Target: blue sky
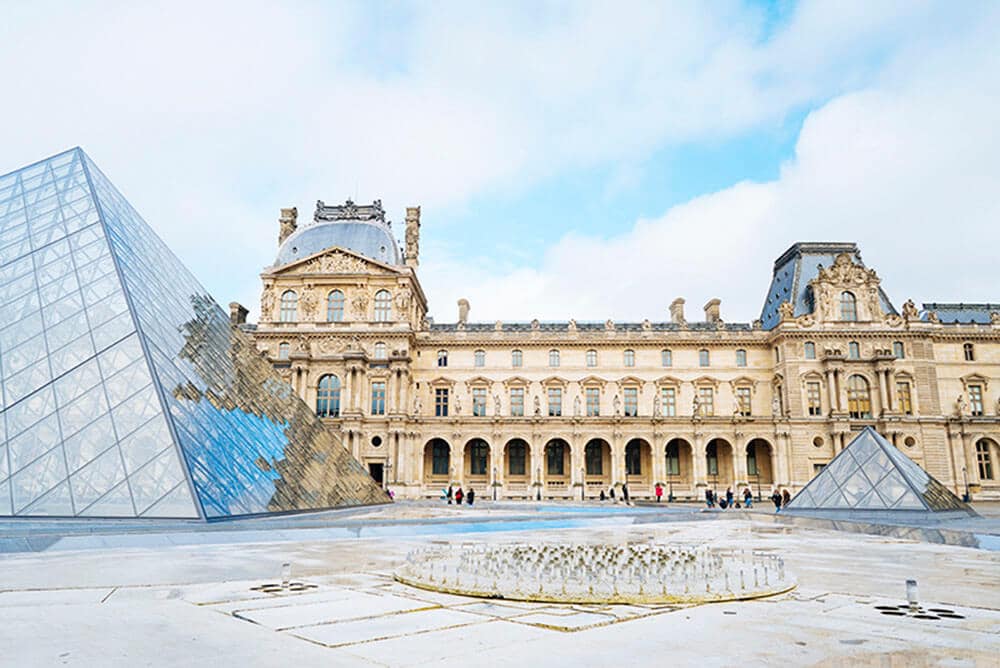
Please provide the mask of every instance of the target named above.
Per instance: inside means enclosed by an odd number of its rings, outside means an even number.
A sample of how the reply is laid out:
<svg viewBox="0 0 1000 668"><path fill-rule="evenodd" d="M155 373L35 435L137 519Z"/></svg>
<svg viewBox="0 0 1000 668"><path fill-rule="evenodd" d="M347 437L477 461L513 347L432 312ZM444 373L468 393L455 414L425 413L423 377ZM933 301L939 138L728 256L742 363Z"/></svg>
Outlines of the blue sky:
<svg viewBox="0 0 1000 668"><path fill-rule="evenodd" d="M994 127L1000 92L1000 8L989 2L816 2L190 3L6 3L0 33L7 104L0 106L0 172L78 144L86 149L221 303L236 299L256 310L261 269L274 259L279 208L295 204L307 219L315 201L382 199L392 219L401 223L406 205L423 206L421 278L438 321L452 320L458 297L470 298L473 319L664 319L673 297L685 296L692 320L706 300L720 296L725 320L748 321L758 316L773 259L795 240L856 240L892 299L998 301L1000 141Z"/></svg>

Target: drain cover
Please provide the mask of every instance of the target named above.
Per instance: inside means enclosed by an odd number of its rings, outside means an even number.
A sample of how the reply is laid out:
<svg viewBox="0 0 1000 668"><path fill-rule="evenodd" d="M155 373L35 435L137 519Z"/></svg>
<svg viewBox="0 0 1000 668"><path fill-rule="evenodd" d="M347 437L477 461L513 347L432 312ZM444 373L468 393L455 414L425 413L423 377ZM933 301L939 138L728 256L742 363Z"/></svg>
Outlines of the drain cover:
<svg viewBox="0 0 1000 668"><path fill-rule="evenodd" d="M251 591L259 591L265 593L300 592L308 590L318 588L318 585L300 582L289 582L287 583L266 583L250 588Z"/></svg>

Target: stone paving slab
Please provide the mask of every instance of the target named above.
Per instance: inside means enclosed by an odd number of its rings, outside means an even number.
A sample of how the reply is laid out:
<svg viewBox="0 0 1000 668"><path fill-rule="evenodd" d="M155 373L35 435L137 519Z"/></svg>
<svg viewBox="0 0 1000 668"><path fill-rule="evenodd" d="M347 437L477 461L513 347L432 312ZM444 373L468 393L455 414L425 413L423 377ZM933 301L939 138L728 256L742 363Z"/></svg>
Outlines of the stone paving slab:
<svg viewBox="0 0 1000 668"><path fill-rule="evenodd" d="M488 622L483 617L454 610L437 608L437 609L398 613L375 618L326 624L296 628L288 633L298 637L331 647L381 640L473 624L483 624Z"/></svg>
<svg viewBox="0 0 1000 668"><path fill-rule="evenodd" d="M384 615L390 613L415 610L431 607L419 601L392 596L378 596L361 593L357 593L349 597L331 601L325 601L298 605L292 598L287 605L274 607L250 607L232 611L234 616L277 630Z"/></svg>
<svg viewBox="0 0 1000 668"><path fill-rule="evenodd" d="M564 631L575 630L613 623L618 621L615 616L596 613L571 611L567 613L547 611L524 615L511 620L517 623L529 624Z"/></svg>

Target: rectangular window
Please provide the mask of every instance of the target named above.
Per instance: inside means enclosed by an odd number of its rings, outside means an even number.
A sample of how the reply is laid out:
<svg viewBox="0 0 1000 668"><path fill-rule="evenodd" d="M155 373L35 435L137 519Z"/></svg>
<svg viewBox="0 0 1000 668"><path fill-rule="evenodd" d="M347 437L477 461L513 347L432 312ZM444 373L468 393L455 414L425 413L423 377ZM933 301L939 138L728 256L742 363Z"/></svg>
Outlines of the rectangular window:
<svg viewBox="0 0 1000 668"><path fill-rule="evenodd" d="M807 407L809 416L819 416L822 414L821 395L821 386L819 382L808 382L806 388L807 392Z"/></svg>
<svg viewBox="0 0 1000 668"><path fill-rule="evenodd" d="M897 402L899 411L906 415L913 415L910 385L908 382L897 382Z"/></svg>
<svg viewBox="0 0 1000 668"><path fill-rule="evenodd" d="M596 442L590 444L586 447L585 456L586 475L597 476L603 475L603 448Z"/></svg>
<svg viewBox="0 0 1000 668"><path fill-rule="evenodd" d="M638 416L638 388L632 387L627 387L623 389L624 399L624 412L625 416Z"/></svg>
<svg viewBox="0 0 1000 668"><path fill-rule="evenodd" d="M586 388L586 416L600 416L600 388Z"/></svg>
<svg viewBox="0 0 1000 668"><path fill-rule="evenodd" d="M663 367L668 367L672 366L672 351L667 349L661 351L661 363Z"/></svg>
<svg viewBox="0 0 1000 668"><path fill-rule="evenodd" d="M588 350L586 353L586 363L587 367L597 367L597 350Z"/></svg>
<svg viewBox="0 0 1000 668"><path fill-rule="evenodd" d="M547 475L560 476L564 475L565 468L564 463L564 448L558 444L550 444L546 449Z"/></svg>
<svg viewBox="0 0 1000 668"><path fill-rule="evenodd" d="M432 475L449 475L449 463L450 453L449 449L446 444L438 442L434 444L432 452Z"/></svg>
<svg viewBox="0 0 1000 668"><path fill-rule="evenodd" d="M749 476L755 476L759 474L756 459L756 448L748 448L746 456L747 472Z"/></svg>
<svg viewBox="0 0 1000 668"><path fill-rule="evenodd" d="M860 348L858 342L849 342L849 351L848 353L849 359L855 360L860 359Z"/></svg>
<svg viewBox="0 0 1000 668"><path fill-rule="evenodd" d="M710 387L698 388L700 415L704 417L714 416L714 390Z"/></svg>
<svg viewBox="0 0 1000 668"><path fill-rule="evenodd" d="M549 367L560 367L560 354L558 350L550 350L549 353Z"/></svg>
<svg viewBox="0 0 1000 668"><path fill-rule="evenodd" d="M518 350L514 350L512 353L512 367L521 367L523 364L523 358L522 351Z"/></svg>
<svg viewBox="0 0 1000 668"><path fill-rule="evenodd" d="M632 350L625 350L623 359L625 367L635 367L635 352Z"/></svg>
<svg viewBox="0 0 1000 668"><path fill-rule="evenodd" d="M904 346L903 342L896 341L893 345L893 351L895 358L900 359L905 359L905 353Z"/></svg>
<svg viewBox="0 0 1000 668"><path fill-rule="evenodd" d="M736 351L736 365L739 367L747 367L747 362L746 351L741 349Z"/></svg>
<svg viewBox="0 0 1000 668"><path fill-rule="evenodd" d="M969 385L968 390L971 414L973 416L982 416L984 413L983 404L982 387L979 385Z"/></svg>
<svg viewBox="0 0 1000 668"><path fill-rule="evenodd" d="M676 389L671 387L669 388L662 388L661 392L663 416L668 417L676 417Z"/></svg>
<svg viewBox="0 0 1000 668"><path fill-rule="evenodd" d="M562 416L562 388L553 388L547 389L548 403L548 416Z"/></svg>
<svg viewBox="0 0 1000 668"><path fill-rule="evenodd" d="M508 445L509 474L513 476L521 476L525 475L526 463L526 450L523 444L519 443Z"/></svg>
<svg viewBox="0 0 1000 668"><path fill-rule="evenodd" d="M473 416L486 416L486 388L482 387L474 387L472 390L472 406Z"/></svg>
<svg viewBox="0 0 1000 668"><path fill-rule="evenodd" d="M471 447L470 458L470 475L486 475L488 466L489 448L483 441L478 441Z"/></svg>
<svg viewBox="0 0 1000 668"><path fill-rule="evenodd" d="M751 388L747 387L736 387L736 396L737 408L741 416L750 416L752 413Z"/></svg>
<svg viewBox="0 0 1000 668"><path fill-rule="evenodd" d="M976 443L977 461L980 480L994 480L992 458L991 460L990 445L984 438Z"/></svg>
<svg viewBox="0 0 1000 668"><path fill-rule="evenodd" d="M485 351L479 350L474 352L474 367L485 367Z"/></svg>
<svg viewBox="0 0 1000 668"><path fill-rule="evenodd" d="M816 352L815 343L811 342L806 342L804 345L804 355L805 359L816 359Z"/></svg>
<svg viewBox="0 0 1000 668"><path fill-rule="evenodd" d="M708 350L703 349L699 351L699 366L704 367L708 367L710 362L709 354Z"/></svg>
<svg viewBox="0 0 1000 668"><path fill-rule="evenodd" d="M371 415L385 415L386 391L386 383L381 381L372 383L371 408Z"/></svg>
<svg viewBox="0 0 1000 668"><path fill-rule="evenodd" d="M448 355L447 351L442 350L437 352L437 367L448 367Z"/></svg>
<svg viewBox="0 0 1000 668"><path fill-rule="evenodd" d="M435 416L440 417L444 417L448 416L449 398L449 390L446 388L435 388Z"/></svg>
<svg viewBox="0 0 1000 668"><path fill-rule="evenodd" d="M668 447L666 459L666 474L672 476L680 475L679 456L679 452L676 446L672 448Z"/></svg>
<svg viewBox="0 0 1000 668"><path fill-rule="evenodd" d="M519 387L510 389L510 416L524 416L524 388Z"/></svg>
<svg viewBox="0 0 1000 668"><path fill-rule="evenodd" d="M718 458L717 454L714 450L706 454L707 473L711 476L718 476Z"/></svg>

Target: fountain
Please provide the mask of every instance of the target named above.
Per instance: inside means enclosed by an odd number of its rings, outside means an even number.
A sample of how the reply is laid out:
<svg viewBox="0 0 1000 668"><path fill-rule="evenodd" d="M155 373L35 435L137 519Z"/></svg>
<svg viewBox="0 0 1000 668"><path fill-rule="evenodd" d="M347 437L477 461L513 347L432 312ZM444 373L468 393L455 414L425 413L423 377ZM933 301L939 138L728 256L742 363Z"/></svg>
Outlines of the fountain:
<svg viewBox="0 0 1000 668"><path fill-rule="evenodd" d="M414 549L395 575L395 579L405 584L425 589L468 596L542 602L647 604L700 603L752 599L786 592L796 586L780 557L761 551L693 546L625 543L621 544L560 543L514 544L463 543Z"/></svg>

